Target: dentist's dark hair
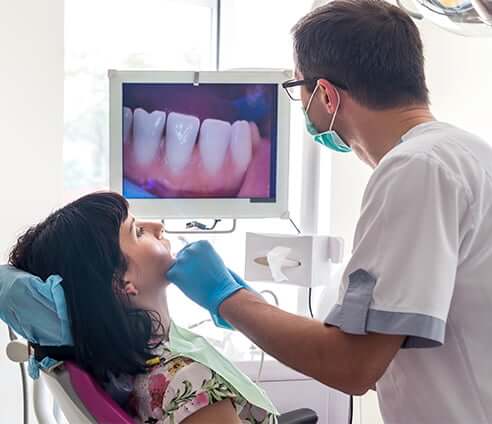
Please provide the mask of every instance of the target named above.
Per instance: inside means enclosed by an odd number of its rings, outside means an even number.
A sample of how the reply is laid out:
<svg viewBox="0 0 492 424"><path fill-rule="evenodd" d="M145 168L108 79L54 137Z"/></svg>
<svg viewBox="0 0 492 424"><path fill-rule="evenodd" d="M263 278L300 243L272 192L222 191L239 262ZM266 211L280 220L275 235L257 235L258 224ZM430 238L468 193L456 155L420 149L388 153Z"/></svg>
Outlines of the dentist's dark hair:
<svg viewBox="0 0 492 424"><path fill-rule="evenodd" d="M350 96L362 105L378 110L415 104L428 104L429 100L425 77L423 47L418 29L410 17L399 8L383 0L334 0L317 8L302 18L292 29L297 68L301 71L305 79L322 78L345 85ZM313 91L315 83L307 85L309 90Z"/></svg>
<svg viewBox="0 0 492 424"><path fill-rule="evenodd" d="M119 239L120 226L128 217L128 203L121 195L109 192L97 192L80 198L53 213L41 223L28 229L18 240L9 257L9 264L40 277L44 280L54 273L63 277L62 286L65 294L74 342L74 347L46 347L34 346L37 357L49 356L59 360L72 359L102 382L107 381L110 372L116 376L122 373L134 375L145 371L145 361L151 357L150 351L163 331L158 315L154 312L131 308L121 289L123 276L127 268L127 262L120 248Z"/></svg>

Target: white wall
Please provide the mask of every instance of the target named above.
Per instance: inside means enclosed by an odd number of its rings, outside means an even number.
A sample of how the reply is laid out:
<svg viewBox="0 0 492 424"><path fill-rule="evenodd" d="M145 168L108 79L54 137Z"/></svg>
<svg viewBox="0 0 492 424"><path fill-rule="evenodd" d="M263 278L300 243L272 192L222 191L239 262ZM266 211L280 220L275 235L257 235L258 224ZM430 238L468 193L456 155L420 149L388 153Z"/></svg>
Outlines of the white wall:
<svg viewBox="0 0 492 424"><path fill-rule="evenodd" d="M40 220L60 204L62 185L63 96L63 0L40 1L36 0L0 0L0 191L1 195L0 218L0 263L4 263L17 235L29 225ZM0 423L20 423L22 415L20 376L17 365L10 363L4 353L8 338L5 325L0 323Z"/></svg>
<svg viewBox="0 0 492 424"><path fill-rule="evenodd" d="M427 81L431 94L432 110L436 118L464 128L481 136L492 144L492 37L487 39L467 38L448 33L428 23L419 24L425 49ZM353 155L334 154L332 158L331 229L334 234L345 237L347 254L351 251L354 232L364 188L372 171ZM377 424L382 422L379 415L376 396L373 392L363 397L361 405L362 424ZM360 423L357 410L355 423Z"/></svg>

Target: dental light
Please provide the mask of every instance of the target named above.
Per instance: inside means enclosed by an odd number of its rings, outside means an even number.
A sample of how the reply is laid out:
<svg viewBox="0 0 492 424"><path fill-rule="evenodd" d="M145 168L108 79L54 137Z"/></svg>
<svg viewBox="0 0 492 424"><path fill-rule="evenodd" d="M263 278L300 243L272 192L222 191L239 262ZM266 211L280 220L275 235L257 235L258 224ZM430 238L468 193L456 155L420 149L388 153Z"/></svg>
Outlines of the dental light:
<svg viewBox="0 0 492 424"><path fill-rule="evenodd" d="M464 36L492 36L492 0L397 0L397 4L412 17L419 20L427 19L445 30Z"/></svg>

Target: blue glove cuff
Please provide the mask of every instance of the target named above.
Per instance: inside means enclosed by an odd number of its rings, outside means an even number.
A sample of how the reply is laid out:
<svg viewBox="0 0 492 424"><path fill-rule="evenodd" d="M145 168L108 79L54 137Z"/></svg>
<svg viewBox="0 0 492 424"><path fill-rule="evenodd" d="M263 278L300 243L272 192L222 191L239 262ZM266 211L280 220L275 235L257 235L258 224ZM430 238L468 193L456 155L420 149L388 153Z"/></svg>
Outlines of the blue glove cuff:
<svg viewBox="0 0 492 424"><path fill-rule="evenodd" d="M222 296L222 300L218 304L216 312L211 312L211 316L213 321L216 326L222 328L232 330L236 329L219 315L218 310L221 303L237 291L244 288L253 292L255 292L241 277L228 267L228 270L238 286L235 290L230 290L229 294Z"/></svg>
<svg viewBox="0 0 492 424"><path fill-rule="evenodd" d="M234 331L235 329L233 326L223 319L220 315L213 313L211 313L211 316L212 320L216 327Z"/></svg>
<svg viewBox="0 0 492 424"><path fill-rule="evenodd" d="M233 330L234 328L226 321L220 316L219 312L219 308L222 303L228 298L238 291L243 288L243 287L236 282L232 284L229 283L226 290L222 291L218 297L214 299L215 303L214 308L215 309L210 311L212 319L215 325L222 328Z"/></svg>

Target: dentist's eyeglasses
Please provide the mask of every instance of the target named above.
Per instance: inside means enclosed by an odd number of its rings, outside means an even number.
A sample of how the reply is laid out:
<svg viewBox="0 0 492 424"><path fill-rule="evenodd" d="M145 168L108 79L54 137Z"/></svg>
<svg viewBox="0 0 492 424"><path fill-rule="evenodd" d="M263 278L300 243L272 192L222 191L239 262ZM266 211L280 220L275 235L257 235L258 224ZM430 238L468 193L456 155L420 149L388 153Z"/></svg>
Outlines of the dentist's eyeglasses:
<svg viewBox="0 0 492 424"><path fill-rule="evenodd" d="M314 83L320 79L326 79L334 85L340 89L347 90L347 85L343 84L324 77L317 77L313 78L299 80L293 79L283 82L282 85L290 99L294 101L301 101L301 86Z"/></svg>

